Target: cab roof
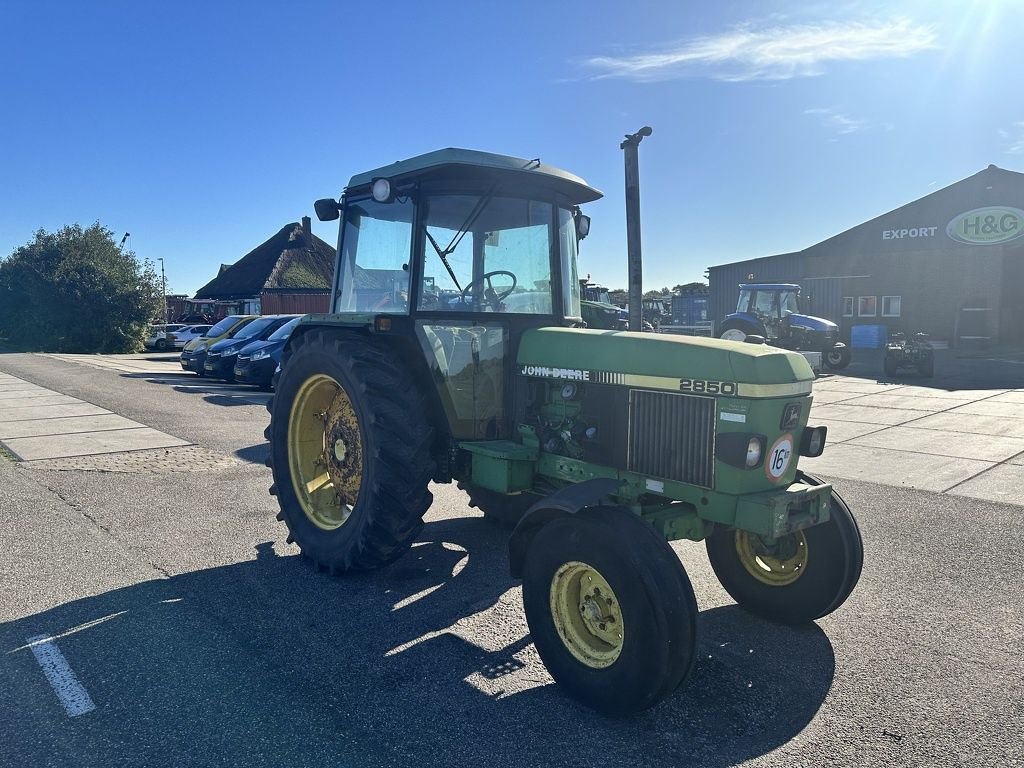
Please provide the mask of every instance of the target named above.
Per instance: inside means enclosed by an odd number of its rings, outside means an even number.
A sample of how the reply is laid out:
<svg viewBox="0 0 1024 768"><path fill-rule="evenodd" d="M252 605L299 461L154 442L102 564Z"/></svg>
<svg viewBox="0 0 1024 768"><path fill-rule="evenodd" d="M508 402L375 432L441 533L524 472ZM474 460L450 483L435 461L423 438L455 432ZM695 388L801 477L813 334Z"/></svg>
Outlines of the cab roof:
<svg viewBox="0 0 1024 768"><path fill-rule="evenodd" d="M386 178L398 184L404 179L470 176L497 181L503 177L553 188L573 204L591 202L604 196L600 191L590 186L581 178L564 170L542 163L538 159L532 160L474 150L457 148L445 148L417 156L353 176L348 185L349 190L369 185L377 178Z"/></svg>

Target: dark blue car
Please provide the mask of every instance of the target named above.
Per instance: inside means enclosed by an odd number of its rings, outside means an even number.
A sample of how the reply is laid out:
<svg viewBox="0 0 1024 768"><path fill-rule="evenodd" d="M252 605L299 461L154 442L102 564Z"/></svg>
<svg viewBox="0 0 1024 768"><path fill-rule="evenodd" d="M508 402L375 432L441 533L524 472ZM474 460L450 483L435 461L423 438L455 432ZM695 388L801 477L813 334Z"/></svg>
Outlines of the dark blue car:
<svg viewBox="0 0 1024 768"><path fill-rule="evenodd" d="M295 316L280 327L264 340L253 342L239 351L234 367L233 374L236 382L257 385L265 389L270 388L274 372L280 360L283 349L292 331L302 316Z"/></svg>
<svg viewBox="0 0 1024 768"><path fill-rule="evenodd" d="M298 316L292 315L267 315L255 319L231 338L220 341L209 347L204 364L204 372L208 376L231 382L235 380L234 369L238 353L250 344L268 339L274 332Z"/></svg>

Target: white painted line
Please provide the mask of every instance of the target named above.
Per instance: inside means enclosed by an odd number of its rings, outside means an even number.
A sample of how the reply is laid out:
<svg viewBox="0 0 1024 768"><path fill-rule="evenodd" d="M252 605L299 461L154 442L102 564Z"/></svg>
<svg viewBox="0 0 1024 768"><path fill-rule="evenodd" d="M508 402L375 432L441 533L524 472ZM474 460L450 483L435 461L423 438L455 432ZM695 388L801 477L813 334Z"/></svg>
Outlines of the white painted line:
<svg viewBox="0 0 1024 768"><path fill-rule="evenodd" d="M95 709L95 705L88 693L74 674L63 655L57 647L53 639L45 635L28 638L32 651L65 710L70 717L76 717L87 713Z"/></svg>

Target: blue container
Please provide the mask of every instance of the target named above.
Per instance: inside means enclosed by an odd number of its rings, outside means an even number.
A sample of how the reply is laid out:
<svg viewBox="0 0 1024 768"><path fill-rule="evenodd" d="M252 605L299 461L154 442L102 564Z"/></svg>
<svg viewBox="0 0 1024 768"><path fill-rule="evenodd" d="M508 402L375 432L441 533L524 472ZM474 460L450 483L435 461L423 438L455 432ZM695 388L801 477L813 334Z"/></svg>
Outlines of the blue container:
<svg viewBox="0 0 1024 768"><path fill-rule="evenodd" d="M857 349L879 349L885 346L888 334L886 325L854 325L851 329L851 347Z"/></svg>
<svg viewBox="0 0 1024 768"><path fill-rule="evenodd" d="M705 296L682 295L684 296L674 296L672 300L672 323L678 325L691 326L709 320L709 298Z"/></svg>

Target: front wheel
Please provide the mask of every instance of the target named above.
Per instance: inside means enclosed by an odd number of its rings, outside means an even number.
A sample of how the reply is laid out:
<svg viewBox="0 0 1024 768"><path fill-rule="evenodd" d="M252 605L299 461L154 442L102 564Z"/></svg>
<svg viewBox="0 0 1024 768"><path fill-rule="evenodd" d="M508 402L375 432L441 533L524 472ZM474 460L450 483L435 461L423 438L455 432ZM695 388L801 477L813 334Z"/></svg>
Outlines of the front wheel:
<svg viewBox="0 0 1024 768"><path fill-rule="evenodd" d="M155 349L162 352L167 350L168 344L166 340L161 338L156 340L155 345Z"/></svg>
<svg viewBox="0 0 1024 768"><path fill-rule="evenodd" d="M711 565L722 585L742 608L764 618L786 624L797 624L816 620L834 611L843 604L859 581L863 562L863 546L858 527L845 501L834 490L831 496L830 517L828 521L774 540L766 540L754 534L737 530L719 530L705 541ZM822 485L823 481L813 476L800 473L797 479L810 485Z"/></svg>
<svg viewBox="0 0 1024 768"><path fill-rule="evenodd" d="M688 675L695 661L697 606L692 587L679 560L669 545L651 526L625 509L603 506L556 519L540 528L528 547L523 574L523 602L532 638L539 654L554 680L576 699L603 713L621 715L645 710L670 695Z"/></svg>
<svg viewBox="0 0 1024 768"><path fill-rule="evenodd" d="M266 434L271 443L270 460L275 484L270 491L276 494L290 538L313 563L332 572L372 569L387 564L405 552L422 527L422 517L433 499L427 487L435 467L431 458L432 432L424 418L425 406L419 390L400 360L379 342L372 342L353 333L311 329L296 340L274 396L267 405L272 417Z"/></svg>
<svg viewBox="0 0 1024 768"><path fill-rule="evenodd" d="M851 353L849 347L840 347L829 350L824 357L826 366L832 370L840 370L846 367L850 363L851 357Z"/></svg>

